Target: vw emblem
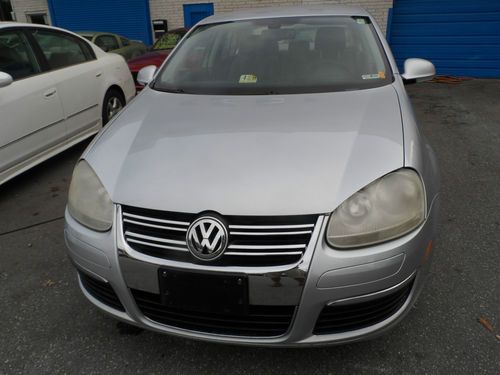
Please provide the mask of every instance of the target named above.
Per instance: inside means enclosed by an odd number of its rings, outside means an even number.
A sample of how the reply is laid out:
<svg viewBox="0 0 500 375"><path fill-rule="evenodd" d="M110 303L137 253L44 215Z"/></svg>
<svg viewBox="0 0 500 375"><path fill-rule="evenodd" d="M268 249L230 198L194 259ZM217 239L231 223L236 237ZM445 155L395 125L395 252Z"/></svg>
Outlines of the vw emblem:
<svg viewBox="0 0 500 375"><path fill-rule="evenodd" d="M221 256L228 245L228 233L225 225L218 218L207 216L196 219L188 228L186 240L188 248L195 257L202 260L213 260Z"/></svg>

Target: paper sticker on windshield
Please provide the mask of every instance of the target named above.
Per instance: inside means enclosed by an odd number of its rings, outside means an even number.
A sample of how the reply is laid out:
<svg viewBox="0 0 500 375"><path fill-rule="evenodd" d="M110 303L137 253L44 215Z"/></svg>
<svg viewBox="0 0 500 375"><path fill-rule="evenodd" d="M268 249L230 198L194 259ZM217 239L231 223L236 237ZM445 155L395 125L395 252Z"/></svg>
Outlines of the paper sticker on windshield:
<svg viewBox="0 0 500 375"><path fill-rule="evenodd" d="M257 82L257 78L255 75L251 74L245 74L240 76L239 83L244 83L242 84L251 83L255 83Z"/></svg>
<svg viewBox="0 0 500 375"><path fill-rule="evenodd" d="M385 79L385 72L382 71L375 74L366 74L362 75L362 79L364 80L373 79Z"/></svg>

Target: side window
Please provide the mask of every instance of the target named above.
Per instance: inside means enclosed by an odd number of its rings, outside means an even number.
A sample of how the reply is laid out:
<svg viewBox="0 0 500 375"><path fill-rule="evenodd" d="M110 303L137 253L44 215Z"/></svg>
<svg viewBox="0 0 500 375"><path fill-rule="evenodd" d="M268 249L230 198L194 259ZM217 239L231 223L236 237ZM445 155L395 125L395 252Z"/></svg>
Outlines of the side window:
<svg viewBox="0 0 500 375"><path fill-rule="evenodd" d="M121 43L123 47L128 46L130 45L130 41L127 39L122 37L120 38L121 42Z"/></svg>
<svg viewBox="0 0 500 375"><path fill-rule="evenodd" d="M19 31L8 31L0 33L0 71L10 74L14 80L20 79L39 73L41 70L29 43L25 35Z"/></svg>
<svg viewBox="0 0 500 375"><path fill-rule="evenodd" d="M115 37L111 35L101 35L96 38L95 43L98 46L106 52L115 50L119 48L118 42L117 41Z"/></svg>
<svg viewBox="0 0 500 375"><path fill-rule="evenodd" d="M33 36L38 43L43 53L46 58L51 69L58 69L77 64L82 63L88 60L86 54L82 48L81 42L77 38L70 35L58 32L42 30L40 29L33 32Z"/></svg>
<svg viewBox="0 0 500 375"><path fill-rule="evenodd" d="M95 60L96 58L95 54L91 46L87 43L81 40L77 41L80 43L81 48L82 48L87 60Z"/></svg>

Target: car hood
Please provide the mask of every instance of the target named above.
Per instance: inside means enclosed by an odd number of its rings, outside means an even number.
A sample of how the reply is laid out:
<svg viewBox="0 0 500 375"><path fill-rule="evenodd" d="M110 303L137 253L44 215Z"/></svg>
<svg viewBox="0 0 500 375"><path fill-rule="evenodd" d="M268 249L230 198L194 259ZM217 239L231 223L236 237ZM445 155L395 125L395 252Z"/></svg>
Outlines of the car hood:
<svg viewBox="0 0 500 375"><path fill-rule="evenodd" d="M399 102L394 88L390 85L379 88L357 91L315 94L273 96L211 96L165 93L146 88L115 120L111 126L104 130L84 155L103 183L115 203L162 210L195 213L209 210L228 215L291 215L329 212L358 190L379 177L403 166L403 138Z"/></svg>
<svg viewBox="0 0 500 375"><path fill-rule="evenodd" d="M158 68L162 64L165 59L172 50L168 49L166 50L157 50L148 52L136 58L132 59L128 61L129 69L134 70L139 70L143 67L150 65L156 65Z"/></svg>

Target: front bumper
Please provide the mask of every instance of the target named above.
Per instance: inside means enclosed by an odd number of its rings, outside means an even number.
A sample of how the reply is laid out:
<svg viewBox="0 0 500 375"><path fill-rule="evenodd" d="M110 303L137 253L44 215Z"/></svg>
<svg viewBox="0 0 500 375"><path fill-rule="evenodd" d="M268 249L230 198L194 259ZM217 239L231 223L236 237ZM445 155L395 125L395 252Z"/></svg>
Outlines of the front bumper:
<svg viewBox="0 0 500 375"><path fill-rule="evenodd" d="M216 269L207 266L191 265L148 257L131 249L123 239L118 205L116 224L111 231L104 233L94 232L79 224L66 212L65 237L70 258L79 271L111 286L123 307L123 311L99 300L85 287L80 277L80 286L85 296L96 306L115 317L131 324L150 330L196 339L227 343L266 346L300 346L342 343L370 338L385 332L399 322L413 306L422 288L430 263L430 244L436 232L439 197L432 202L427 219L421 227L411 233L393 241L363 249L344 251L334 250L327 246L324 235L328 219L326 215L319 217L307 250L299 263L289 266L261 268L228 267ZM146 317L134 298L134 291L143 291L149 293L159 293L158 271L166 267L196 271L247 275L249 282L249 303L257 305L296 305L295 312L286 334L273 337L257 337L209 333L169 326ZM326 306L345 306L379 300L395 291L406 287L409 291L403 303L389 316L368 326L357 329L319 335L315 329L318 318Z"/></svg>

